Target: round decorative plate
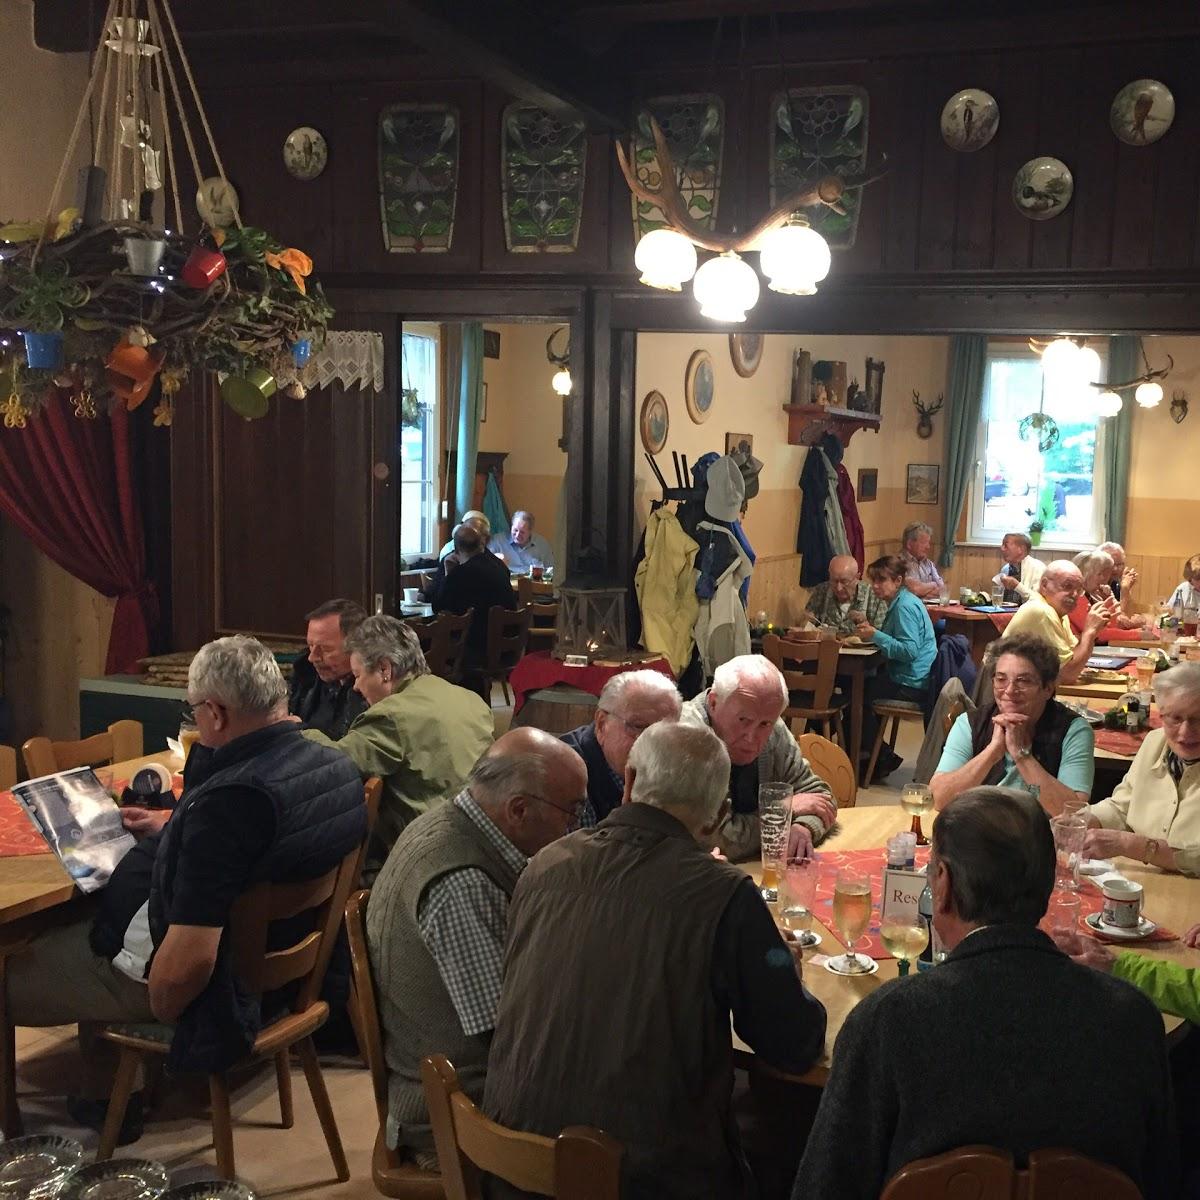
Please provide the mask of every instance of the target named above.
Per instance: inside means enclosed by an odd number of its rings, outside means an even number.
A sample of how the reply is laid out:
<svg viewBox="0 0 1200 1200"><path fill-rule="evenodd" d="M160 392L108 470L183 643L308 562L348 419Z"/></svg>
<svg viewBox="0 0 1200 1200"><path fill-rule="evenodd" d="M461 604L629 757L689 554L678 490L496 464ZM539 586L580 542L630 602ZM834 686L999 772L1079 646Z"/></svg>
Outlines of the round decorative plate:
<svg viewBox="0 0 1200 1200"><path fill-rule="evenodd" d="M643 445L650 454L658 454L665 446L669 430L669 411L666 401L661 392L652 389L645 397L640 408L639 425Z"/></svg>
<svg viewBox="0 0 1200 1200"><path fill-rule="evenodd" d="M950 148L960 152L972 152L981 149L991 141L998 130L999 118L998 104L992 95L980 89L968 88L955 93L946 103L941 114L940 126L943 139Z"/></svg>
<svg viewBox="0 0 1200 1200"><path fill-rule="evenodd" d="M1062 161L1050 156L1043 156L1029 160L1017 171L1013 184L1012 193L1014 204L1022 214L1033 220L1046 220L1056 216L1066 208L1073 194L1073 178L1070 171Z"/></svg>
<svg viewBox="0 0 1200 1200"><path fill-rule="evenodd" d="M16 1138L0 1144L0 1196L7 1200L38 1200L57 1195L60 1184L83 1161L83 1146L75 1140L51 1135Z"/></svg>
<svg viewBox="0 0 1200 1200"><path fill-rule="evenodd" d="M1170 90L1165 84L1153 79L1140 79L1126 85L1115 96L1110 109L1110 125L1115 135L1123 142L1136 146L1150 145L1165 135L1173 123L1176 103Z"/></svg>
<svg viewBox="0 0 1200 1200"><path fill-rule="evenodd" d="M753 377L761 362L764 345L764 336L759 333L731 333L729 337L730 355L735 372L742 378Z"/></svg>
<svg viewBox="0 0 1200 1200"><path fill-rule="evenodd" d="M57 1200L158 1200L167 1190L170 1181L166 1171L159 1163L138 1159L116 1159L84 1166L70 1177L60 1190Z"/></svg>
<svg viewBox="0 0 1200 1200"><path fill-rule="evenodd" d="M711 414L715 395L715 374L712 359L706 350L697 350L692 355L687 365L685 376L685 401L689 414L694 422L698 424L705 422Z"/></svg>
<svg viewBox="0 0 1200 1200"><path fill-rule="evenodd" d="M319 176L326 167L328 159L328 149L326 141L321 133L312 127L302 126L293 130L286 139L282 149L283 159L288 172L294 177L303 181L309 181Z"/></svg>
<svg viewBox="0 0 1200 1200"><path fill-rule="evenodd" d="M196 207L201 219L209 226L215 228L226 228L234 224L239 205L238 195L232 184L218 176L212 176L200 182L196 195Z"/></svg>
<svg viewBox="0 0 1200 1200"><path fill-rule="evenodd" d="M172 1189L164 1196L162 1200L258 1200L258 1195L255 1191L240 1183L224 1180L216 1180L188 1184Z"/></svg>

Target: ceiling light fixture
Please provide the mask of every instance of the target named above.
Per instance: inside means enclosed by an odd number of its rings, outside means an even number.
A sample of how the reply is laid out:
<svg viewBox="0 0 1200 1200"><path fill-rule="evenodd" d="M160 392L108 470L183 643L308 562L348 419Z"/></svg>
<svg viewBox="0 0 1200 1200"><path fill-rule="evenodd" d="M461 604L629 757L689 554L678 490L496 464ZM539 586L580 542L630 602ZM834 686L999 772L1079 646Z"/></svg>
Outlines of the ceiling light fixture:
<svg viewBox="0 0 1200 1200"><path fill-rule="evenodd" d="M1153 408L1160 404L1164 395L1163 389L1157 381L1147 381L1138 385L1135 391L1135 399L1138 405L1144 408Z"/></svg>
<svg viewBox="0 0 1200 1200"><path fill-rule="evenodd" d="M546 353L548 362L558 368L551 380L551 387L559 395L565 397L571 393L573 385L570 369L569 327L564 325L555 329L546 340ZM567 341L562 352L556 352L553 345L555 338L564 333L567 334Z"/></svg>
<svg viewBox="0 0 1200 1200"><path fill-rule="evenodd" d="M1095 402L1098 414L1105 419L1116 416L1121 412L1123 405L1122 397L1116 392L1109 390L1105 390L1098 395Z"/></svg>
<svg viewBox="0 0 1200 1200"><path fill-rule="evenodd" d="M812 295L831 267L831 254L825 239L808 225L800 210L824 205L844 215L840 200L847 189L864 187L882 176L883 171L844 179L835 173L821 176L786 196L745 233L722 234L694 220L679 189L679 174L660 124L651 116L649 121L661 183L653 190L640 181L631 165L631 157L619 138L615 146L621 171L634 197L661 210L667 225L644 234L637 244L634 259L644 285L677 292L694 274L693 291L704 315L718 321L741 322L757 301L761 289L756 274L740 254L759 251L761 269L772 289L783 294ZM697 247L718 255L695 269ZM717 288L735 288L731 294L721 294Z"/></svg>

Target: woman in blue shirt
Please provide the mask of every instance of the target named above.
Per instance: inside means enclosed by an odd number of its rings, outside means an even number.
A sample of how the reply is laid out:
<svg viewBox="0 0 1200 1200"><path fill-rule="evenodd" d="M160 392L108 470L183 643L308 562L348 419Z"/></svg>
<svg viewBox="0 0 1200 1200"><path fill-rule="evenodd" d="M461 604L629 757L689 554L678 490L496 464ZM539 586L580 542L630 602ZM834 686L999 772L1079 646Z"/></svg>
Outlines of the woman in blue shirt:
<svg viewBox="0 0 1200 1200"><path fill-rule="evenodd" d="M929 678L936 654L936 643L933 628L925 606L905 585L906 563L901 557L889 554L869 564L866 573L873 592L888 608L881 628L876 629L863 616L856 627L858 637L877 646L885 660L885 665L867 684L863 714L862 759L869 759L880 721L873 710L873 704L882 699L903 699L921 704L925 702ZM872 782L879 781L898 767L903 759L887 747L882 747Z"/></svg>

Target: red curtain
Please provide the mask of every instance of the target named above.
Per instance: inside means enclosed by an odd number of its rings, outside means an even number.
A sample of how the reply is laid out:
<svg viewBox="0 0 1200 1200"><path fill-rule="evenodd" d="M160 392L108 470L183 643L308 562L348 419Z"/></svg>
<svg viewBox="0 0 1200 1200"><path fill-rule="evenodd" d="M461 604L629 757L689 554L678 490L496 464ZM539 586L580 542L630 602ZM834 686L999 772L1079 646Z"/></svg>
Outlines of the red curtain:
<svg viewBox="0 0 1200 1200"><path fill-rule="evenodd" d="M106 673L138 672L136 660L149 654L149 630L157 618L157 601L152 584L147 579L140 509L134 489L130 450L130 414L121 406L99 419L77 419L65 397L53 392L42 412L30 418L25 429L0 429L0 511L56 563L95 590L117 600L107 654Z"/></svg>

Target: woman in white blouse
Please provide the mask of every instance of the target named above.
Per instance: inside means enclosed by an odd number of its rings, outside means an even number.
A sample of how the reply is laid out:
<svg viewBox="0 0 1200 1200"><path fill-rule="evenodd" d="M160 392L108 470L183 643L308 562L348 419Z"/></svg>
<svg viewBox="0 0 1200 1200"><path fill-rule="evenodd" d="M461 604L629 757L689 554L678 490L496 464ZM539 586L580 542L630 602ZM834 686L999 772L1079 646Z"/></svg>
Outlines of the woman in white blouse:
<svg viewBox="0 0 1200 1200"><path fill-rule="evenodd" d="M1089 828L1083 852L1090 858L1129 857L1163 869L1200 877L1200 663L1185 662L1157 675L1153 684L1163 728L1148 733L1126 775L1111 797L1087 808Z"/></svg>
<svg viewBox="0 0 1200 1200"><path fill-rule="evenodd" d="M1177 608L1200 608L1200 553L1188 559L1184 564L1183 571L1184 580L1177 587L1168 601L1168 607L1173 610Z"/></svg>

